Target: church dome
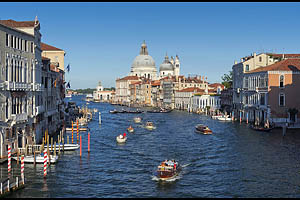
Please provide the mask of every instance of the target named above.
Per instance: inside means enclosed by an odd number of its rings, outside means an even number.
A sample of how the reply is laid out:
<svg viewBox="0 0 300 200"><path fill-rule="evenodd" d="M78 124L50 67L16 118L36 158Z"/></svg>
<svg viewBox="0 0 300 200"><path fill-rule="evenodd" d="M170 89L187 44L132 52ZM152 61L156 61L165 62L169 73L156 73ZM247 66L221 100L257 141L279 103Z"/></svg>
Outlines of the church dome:
<svg viewBox="0 0 300 200"><path fill-rule="evenodd" d="M134 60L132 64L132 68L141 68L148 67L146 68L152 67L150 68L155 68L155 63L153 58L149 55L138 55Z"/></svg>
<svg viewBox="0 0 300 200"><path fill-rule="evenodd" d="M165 59L161 65L160 66L160 71L173 71L174 70L174 66L172 64L169 60L168 56L166 54Z"/></svg>
<svg viewBox="0 0 300 200"><path fill-rule="evenodd" d="M136 56L132 64L132 70L147 68L151 68L156 69L154 59L149 55L148 54L147 46L146 46L145 42L144 42L141 47L140 55Z"/></svg>

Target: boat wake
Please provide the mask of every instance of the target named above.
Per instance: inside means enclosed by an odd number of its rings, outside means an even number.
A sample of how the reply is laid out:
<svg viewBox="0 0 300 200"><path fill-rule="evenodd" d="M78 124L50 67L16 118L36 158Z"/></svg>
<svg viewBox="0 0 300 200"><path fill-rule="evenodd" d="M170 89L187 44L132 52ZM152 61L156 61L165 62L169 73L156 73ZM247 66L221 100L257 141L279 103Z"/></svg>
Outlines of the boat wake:
<svg viewBox="0 0 300 200"><path fill-rule="evenodd" d="M162 182L173 182L182 178L181 173L178 174L178 175L172 178L164 180L159 179L157 176L153 175L151 176L153 181Z"/></svg>

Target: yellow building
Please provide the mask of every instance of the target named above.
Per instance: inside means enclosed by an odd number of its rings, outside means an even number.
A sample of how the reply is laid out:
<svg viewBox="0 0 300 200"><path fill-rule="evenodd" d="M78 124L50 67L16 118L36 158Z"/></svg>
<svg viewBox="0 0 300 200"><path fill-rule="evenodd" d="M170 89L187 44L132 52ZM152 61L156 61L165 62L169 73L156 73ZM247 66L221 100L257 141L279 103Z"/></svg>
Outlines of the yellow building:
<svg viewBox="0 0 300 200"><path fill-rule="evenodd" d="M52 63L58 63L58 68L64 71L64 57L66 54L64 50L60 49L55 47L41 42L42 56L50 58Z"/></svg>

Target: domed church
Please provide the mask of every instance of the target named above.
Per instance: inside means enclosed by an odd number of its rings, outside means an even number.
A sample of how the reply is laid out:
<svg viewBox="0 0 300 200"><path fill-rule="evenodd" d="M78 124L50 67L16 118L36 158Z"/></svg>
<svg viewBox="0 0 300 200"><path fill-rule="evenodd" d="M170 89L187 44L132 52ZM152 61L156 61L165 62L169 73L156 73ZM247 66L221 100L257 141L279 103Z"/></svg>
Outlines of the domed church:
<svg viewBox="0 0 300 200"><path fill-rule="evenodd" d="M145 41L144 41L141 47L140 53L134 60L132 64L131 69L130 75L133 76L144 77L154 80L158 79L157 78L157 71L154 60L148 53L147 47Z"/></svg>
<svg viewBox="0 0 300 200"><path fill-rule="evenodd" d="M178 56L176 54L176 57L175 62L172 56L171 57L171 61L169 61L169 58L167 54L166 53L165 59L161 65L160 66L160 78L162 78L169 75L174 76L179 76L180 68L180 64Z"/></svg>
<svg viewBox="0 0 300 200"><path fill-rule="evenodd" d="M165 59L163 62L160 66L159 75L159 77L157 77L157 70L156 68L154 59L148 54L147 46L145 42L146 41L144 41L141 47L140 53L134 60L132 64L131 69L130 76L135 76L148 78L152 80L156 80L163 77L170 75L174 76L175 75L179 76L180 70L180 64L178 56L176 54L175 62L172 56L171 57L171 61L169 61L169 58L166 54Z"/></svg>

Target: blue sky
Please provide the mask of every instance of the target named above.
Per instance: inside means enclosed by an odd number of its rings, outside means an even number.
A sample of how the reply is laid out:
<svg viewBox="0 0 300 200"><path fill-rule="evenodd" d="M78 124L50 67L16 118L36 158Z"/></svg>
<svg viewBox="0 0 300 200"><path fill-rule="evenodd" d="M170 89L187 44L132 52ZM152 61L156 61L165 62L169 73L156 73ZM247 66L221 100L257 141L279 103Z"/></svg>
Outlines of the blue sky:
<svg viewBox="0 0 300 200"><path fill-rule="evenodd" d="M124 3L111 2L107 3L97 2L84 3L76 2L71 3L49 2L31 3L16 2L12 3L0 3L0 19L12 19L18 21L25 21L34 20L36 14L41 24L42 42L66 50L65 67L69 62L72 70L66 74L66 80L70 81L72 89L85 88L95 88L100 79L105 87L115 87L116 78L126 76L130 71L133 60L139 53L141 44L145 39L149 53L154 59L158 71L167 51L169 56L178 54L181 62L181 74L187 76L191 74L195 74L207 76L209 82L221 82L221 76L230 71L234 61L255 52L300 53L299 37L300 33L300 3L232 3L212 3L194 2L190 3L168 2L164 3L154 2L141 3L131 2Z"/></svg>

